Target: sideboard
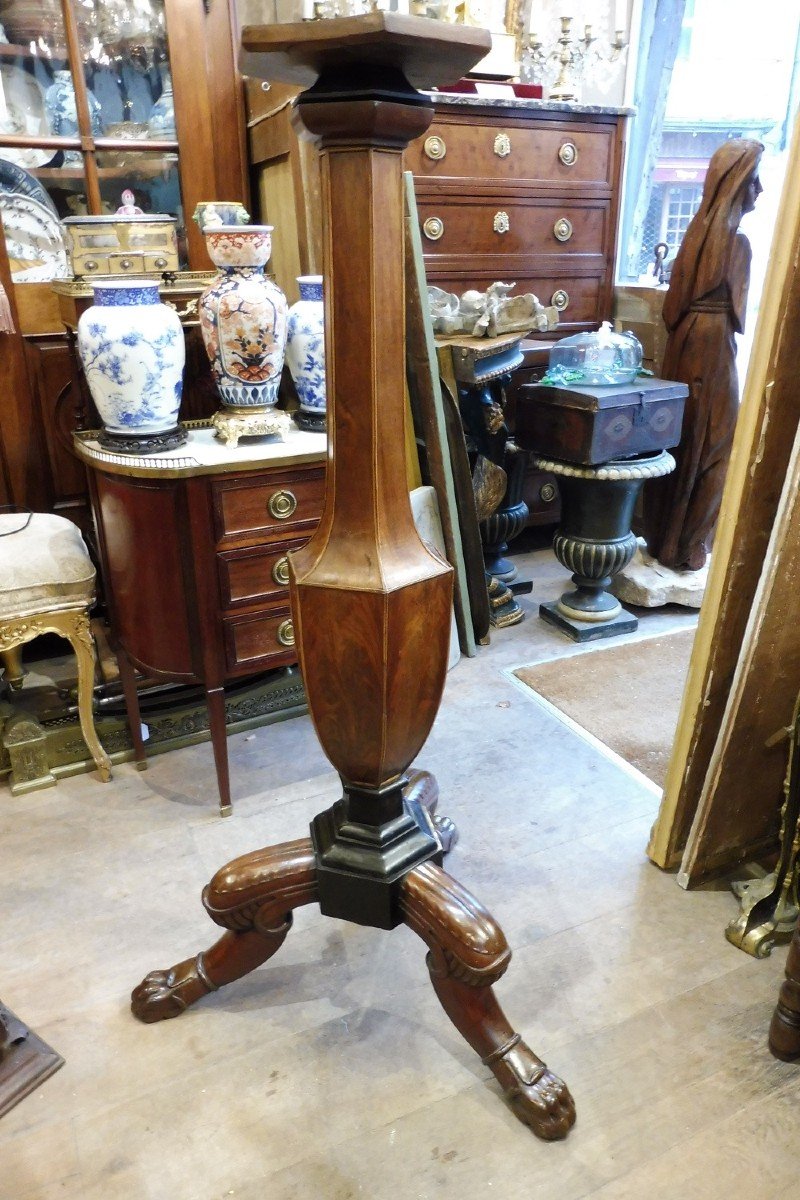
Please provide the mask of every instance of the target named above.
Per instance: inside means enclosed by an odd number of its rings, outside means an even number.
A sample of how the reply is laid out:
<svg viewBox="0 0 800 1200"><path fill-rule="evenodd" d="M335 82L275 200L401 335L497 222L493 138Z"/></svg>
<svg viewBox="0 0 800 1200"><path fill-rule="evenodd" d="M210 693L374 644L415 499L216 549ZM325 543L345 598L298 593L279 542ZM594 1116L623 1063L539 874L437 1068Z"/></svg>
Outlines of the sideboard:
<svg viewBox="0 0 800 1200"><path fill-rule="evenodd" d="M552 339L595 326L611 316L626 116L630 110L541 100L493 99L467 95L435 94L435 117L425 138L410 144L404 160L414 179L428 283L459 294L468 289L484 290L497 280L515 284L515 293L533 292L544 304L556 306L560 314L558 331L543 336Z"/></svg>
<svg viewBox="0 0 800 1200"><path fill-rule="evenodd" d="M191 428L187 444L175 451L135 459L108 453L88 434L75 434L74 450L88 469L91 504L106 591L112 636L118 657L136 760L143 764L145 756L133 666L155 679L202 684L206 697L222 814L231 812L224 701L224 683L297 662L289 599L287 553L304 545L320 520L324 494L327 436L292 430L285 441L246 440L234 450L215 440L212 428Z"/></svg>

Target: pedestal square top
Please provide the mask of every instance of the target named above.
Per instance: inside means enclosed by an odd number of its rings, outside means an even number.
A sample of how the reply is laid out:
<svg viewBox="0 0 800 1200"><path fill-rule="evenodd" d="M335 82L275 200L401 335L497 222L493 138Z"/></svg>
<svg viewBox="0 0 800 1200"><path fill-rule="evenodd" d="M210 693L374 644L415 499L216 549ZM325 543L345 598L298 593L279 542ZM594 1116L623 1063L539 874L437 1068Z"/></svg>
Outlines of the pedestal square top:
<svg viewBox="0 0 800 1200"><path fill-rule="evenodd" d="M455 82L491 50L491 34L487 30L425 18L379 11L358 16L246 27L242 30L242 48L239 65L244 74L309 87L313 85L323 71L359 66L399 69L412 86L425 89Z"/></svg>

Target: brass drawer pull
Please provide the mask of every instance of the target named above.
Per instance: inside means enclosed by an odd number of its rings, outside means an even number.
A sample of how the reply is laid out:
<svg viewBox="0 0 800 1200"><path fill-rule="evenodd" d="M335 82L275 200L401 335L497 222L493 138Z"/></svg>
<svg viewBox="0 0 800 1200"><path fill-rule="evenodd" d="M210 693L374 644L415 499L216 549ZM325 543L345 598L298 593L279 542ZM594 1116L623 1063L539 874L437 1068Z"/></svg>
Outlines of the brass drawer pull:
<svg viewBox="0 0 800 1200"><path fill-rule="evenodd" d="M287 586L289 582L289 568L288 557L284 555L274 563L271 573L273 580L278 586Z"/></svg>
<svg viewBox="0 0 800 1200"><path fill-rule="evenodd" d="M433 161L440 161L446 156L446 145L443 139L437 135L431 135L425 140L423 149L426 156Z"/></svg>
<svg viewBox="0 0 800 1200"><path fill-rule="evenodd" d="M570 301L569 295L565 289L558 289L551 295L551 305L561 312L568 308Z"/></svg>
<svg viewBox="0 0 800 1200"><path fill-rule="evenodd" d="M501 158L507 157L511 152L511 144L509 136L505 133L498 133L494 141L493 150L496 155Z"/></svg>
<svg viewBox="0 0 800 1200"><path fill-rule="evenodd" d="M132 268L134 265L133 261L127 258L123 258L119 260L119 265L120 269L126 271Z"/></svg>
<svg viewBox="0 0 800 1200"><path fill-rule="evenodd" d="M576 145L570 141L566 141L560 147L558 151L558 157L562 164L568 167L572 167L576 164L578 156L578 151Z"/></svg>
<svg viewBox="0 0 800 1200"><path fill-rule="evenodd" d="M570 220L565 217L557 219L553 227L553 233L557 240L563 243L569 241L573 234L573 226Z"/></svg>
<svg viewBox="0 0 800 1200"><path fill-rule="evenodd" d="M99 264L96 260L90 259L86 259L83 264L85 270L92 271L98 270Z"/></svg>
<svg viewBox="0 0 800 1200"><path fill-rule="evenodd" d="M444 232L444 224L440 217L428 217L424 222L422 227L424 235L430 240L435 241L440 239Z"/></svg>
<svg viewBox="0 0 800 1200"><path fill-rule="evenodd" d="M297 507L297 500L294 494L287 490L279 490L269 497L268 508L270 513L274 518L279 520L286 519L294 513Z"/></svg>
<svg viewBox="0 0 800 1200"><path fill-rule="evenodd" d="M553 502L556 497L556 489L554 483L547 483L543 484L540 490L540 498L542 502L548 504Z"/></svg>
<svg viewBox="0 0 800 1200"><path fill-rule="evenodd" d="M495 233L504 234L510 231L510 220L507 212L503 211L498 211L495 215L493 221L493 228Z"/></svg>
<svg viewBox="0 0 800 1200"><path fill-rule="evenodd" d="M295 637L292 618L289 618L282 621L277 630L277 639L280 644L287 647L292 647L295 643Z"/></svg>

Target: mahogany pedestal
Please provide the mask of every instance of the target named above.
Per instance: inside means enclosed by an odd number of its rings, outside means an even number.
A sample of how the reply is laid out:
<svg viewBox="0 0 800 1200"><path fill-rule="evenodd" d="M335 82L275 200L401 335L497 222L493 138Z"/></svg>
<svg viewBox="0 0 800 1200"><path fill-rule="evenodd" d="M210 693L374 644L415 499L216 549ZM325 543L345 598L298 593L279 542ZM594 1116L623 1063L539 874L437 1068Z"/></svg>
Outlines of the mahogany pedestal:
<svg viewBox="0 0 800 1200"><path fill-rule="evenodd" d="M378 12L359 17L244 29L244 73L306 86L296 103L297 125L318 141L324 204L325 323L330 432L324 515L310 543L290 556L292 611L309 707L323 748L343 780L343 798L313 821L310 837L249 853L222 868L204 891L205 909L226 932L209 950L168 970L151 972L133 994L133 1012L147 1022L178 1015L203 996L255 969L278 950L291 927L292 909L315 901L322 913L383 929L406 923L425 941L433 986L450 1019L495 1075L518 1117L543 1138L563 1137L574 1122L574 1104L566 1086L533 1054L506 1020L491 989L511 959L507 941L489 913L440 866L451 826L432 817L436 788L430 776L406 773L430 732L441 698L447 662L453 569L415 533L406 482L404 439L404 296L402 151L428 128L434 108L418 90L458 78L489 50L489 33L471 28Z"/></svg>

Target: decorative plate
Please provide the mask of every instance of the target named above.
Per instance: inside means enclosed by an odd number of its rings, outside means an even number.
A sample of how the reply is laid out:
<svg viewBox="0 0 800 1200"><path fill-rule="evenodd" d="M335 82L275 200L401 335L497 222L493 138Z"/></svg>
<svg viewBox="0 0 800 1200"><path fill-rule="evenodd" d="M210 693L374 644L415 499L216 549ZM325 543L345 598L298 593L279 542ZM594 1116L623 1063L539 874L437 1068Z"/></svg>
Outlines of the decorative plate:
<svg viewBox="0 0 800 1200"><path fill-rule="evenodd" d="M6 147L0 147L0 194L5 192L26 195L38 201L53 212L57 217L57 211L51 198L41 183L30 173L6 159Z"/></svg>
<svg viewBox="0 0 800 1200"><path fill-rule="evenodd" d="M60 222L52 209L29 195L0 191L0 202L6 239L6 245L12 277L15 282L36 282L68 277L70 273Z"/></svg>
<svg viewBox="0 0 800 1200"><path fill-rule="evenodd" d="M23 69L11 63L0 63L0 133L32 137L47 136L50 132L45 110L44 90L35 77ZM56 152L52 149L1 147L0 152L3 158L23 168L35 168L49 162Z"/></svg>

